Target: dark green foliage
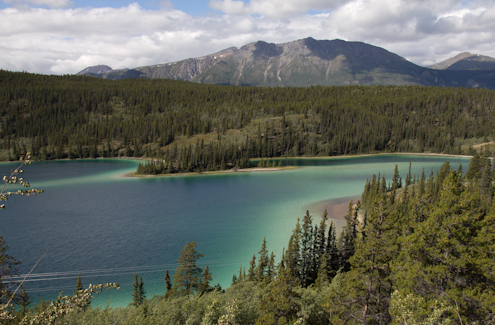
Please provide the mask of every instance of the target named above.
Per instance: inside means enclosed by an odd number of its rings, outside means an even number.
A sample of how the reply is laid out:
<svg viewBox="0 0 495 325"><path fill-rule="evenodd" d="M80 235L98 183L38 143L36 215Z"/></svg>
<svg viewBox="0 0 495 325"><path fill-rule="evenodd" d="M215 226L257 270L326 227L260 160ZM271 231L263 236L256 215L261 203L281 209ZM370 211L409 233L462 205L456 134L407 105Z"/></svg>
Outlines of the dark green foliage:
<svg viewBox="0 0 495 325"><path fill-rule="evenodd" d="M19 299L18 304L20 308L22 315L24 315L28 312L29 308L29 305L33 304L28 294L25 290L25 288L23 284L21 294L19 295Z"/></svg>
<svg viewBox="0 0 495 325"><path fill-rule="evenodd" d="M35 159L107 157L153 157L156 162L143 164L140 172L153 174L157 173L197 172L249 167L249 159L291 156L324 156L384 152L428 152L459 153L459 148L465 139L493 139L495 92L490 90L407 86L393 87L384 86L308 87L265 88L209 85L167 80L145 80L141 79L110 81L80 76L47 76L0 71L0 110L3 116L0 134L0 149L3 159L20 157L29 147Z"/></svg>
<svg viewBox="0 0 495 325"><path fill-rule="evenodd" d="M83 287L81 277L79 273L75 287L75 292L83 290Z"/></svg>
<svg viewBox="0 0 495 325"><path fill-rule="evenodd" d="M269 260L268 253L266 245L266 238L264 238L261 249L260 248L259 254L258 265L256 268L255 272L255 276L256 280L262 282L265 278L267 276L267 272Z"/></svg>
<svg viewBox="0 0 495 325"><path fill-rule="evenodd" d="M173 285L172 287L171 279L169 275L169 270L166 270L166 273L164 278L166 289L165 297L168 298L172 298L174 295L172 291Z"/></svg>
<svg viewBox="0 0 495 325"><path fill-rule="evenodd" d="M174 276L174 283L173 287L177 296L187 296L196 293L200 289L202 269L196 265L198 259L204 256L204 255L197 252L195 242L188 242L181 252L177 262L179 265L176 269Z"/></svg>
<svg viewBox="0 0 495 325"><path fill-rule="evenodd" d="M134 279L133 287L132 302L129 304L135 307L139 307L145 301L146 297L144 289L144 284L141 276L138 282L138 274L135 274Z"/></svg>
<svg viewBox="0 0 495 325"><path fill-rule="evenodd" d="M299 307L299 305L296 300L299 295L294 290L298 285L298 284L291 275L290 271L286 269L282 271L268 291L262 298L259 304L260 316L256 321L256 324L290 324L296 317Z"/></svg>
<svg viewBox="0 0 495 325"><path fill-rule="evenodd" d="M203 275L201 279L201 283L199 286L198 290L198 294L201 295L205 293L209 292L213 290L210 285L210 281L212 280L212 276L210 272L209 273L209 268L207 265L206 267L203 274Z"/></svg>

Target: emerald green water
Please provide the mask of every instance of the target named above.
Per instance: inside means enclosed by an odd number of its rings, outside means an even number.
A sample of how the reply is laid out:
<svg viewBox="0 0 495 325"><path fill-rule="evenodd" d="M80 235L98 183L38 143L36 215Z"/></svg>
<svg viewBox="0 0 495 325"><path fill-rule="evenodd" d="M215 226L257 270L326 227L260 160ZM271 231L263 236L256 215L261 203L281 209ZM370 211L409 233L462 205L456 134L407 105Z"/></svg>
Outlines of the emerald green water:
<svg viewBox="0 0 495 325"><path fill-rule="evenodd" d="M82 276L83 284L117 282L123 288L119 291L109 291L96 298L93 305L105 305L110 298L110 306L124 306L130 303L134 273L142 275L148 297L165 294L165 286L163 278L166 270L175 271L178 254L187 242L195 241L199 252L206 256L199 261L202 267L208 265L213 275L212 285L219 283L224 288L230 286L232 275L239 270L240 265L248 267L252 255L260 250L262 240L266 238L269 250L275 253L278 261L297 220L309 210L315 222L319 222L323 210L328 209L333 221L340 225L349 199L359 199L367 179L380 172L390 178L397 163L402 178L406 175L411 160L414 174L419 175L424 166L428 177L431 170L438 170L446 160L455 168L461 163L467 169L470 160L465 158L391 155L330 159L283 160L286 164L304 166L296 169L271 172L253 172L175 177L145 178L120 177L125 173L135 170L138 162L129 160L102 160L38 162L26 167L24 177L35 188L43 188L46 192L36 197L12 197L7 203L7 209L1 212L0 233L10 247L10 254L23 261L22 270L26 273L45 252L46 254L26 283L26 288L35 302L40 296L46 299L54 299L61 290L71 294L78 274ZM0 164L0 172L5 175L13 164Z"/></svg>

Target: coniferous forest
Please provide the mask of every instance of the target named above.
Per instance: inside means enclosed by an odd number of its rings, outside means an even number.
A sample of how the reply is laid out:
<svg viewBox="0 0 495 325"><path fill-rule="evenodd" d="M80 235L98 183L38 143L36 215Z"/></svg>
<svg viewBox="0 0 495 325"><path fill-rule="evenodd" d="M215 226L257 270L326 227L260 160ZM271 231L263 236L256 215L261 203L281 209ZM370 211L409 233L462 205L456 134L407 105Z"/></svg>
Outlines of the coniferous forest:
<svg viewBox="0 0 495 325"><path fill-rule="evenodd" d="M55 302L32 303L24 292L18 292L13 302L18 309L2 310L2 324L387 324L495 324L495 232L494 171L488 155L493 155L495 92L481 89L373 86L278 88L212 86L165 80L128 80L112 81L72 76L46 76L0 71L0 108L2 112L0 135L0 152L4 160L16 159L30 151L34 159L117 157L148 157L156 160L140 166L142 173L169 173L216 170L248 166L250 158L313 156L390 152L476 153L468 167L444 165L437 174L399 175L396 169L390 181L379 175L370 175L359 202L350 202L342 231L327 219L326 213L320 216L303 215L296 225L281 257L269 251L270 238L264 240L259 251L234 274L230 288L212 287L210 271L197 265L203 256L192 241L186 245L177 260L179 268L165 272L163 296L146 297L146 285L136 273L131 305L123 308L95 308L90 305L90 297L104 287L84 288L80 280L76 283L73 297L61 297ZM0 263L7 275L14 274L17 264L0 236ZM2 306L13 294L0 278Z"/></svg>
<svg viewBox="0 0 495 325"><path fill-rule="evenodd" d="M139 79L112 81L80 76L50 76L0 71L0 108L2 116L0 136L0 160L16 160L28 151L34 160L110 157L145 157L158 159L153 163L142 164L141 173L173 173L187 171L196 172L248 167L250 158L348 155L387 152L430 152L456 154L475 152L472 146L494 140L495 108L495 91L481 89L393 86L344 86L340 87L270 88L207 85L168 80L145 80ZM493 151L493 145L484 147Z"/></svg>

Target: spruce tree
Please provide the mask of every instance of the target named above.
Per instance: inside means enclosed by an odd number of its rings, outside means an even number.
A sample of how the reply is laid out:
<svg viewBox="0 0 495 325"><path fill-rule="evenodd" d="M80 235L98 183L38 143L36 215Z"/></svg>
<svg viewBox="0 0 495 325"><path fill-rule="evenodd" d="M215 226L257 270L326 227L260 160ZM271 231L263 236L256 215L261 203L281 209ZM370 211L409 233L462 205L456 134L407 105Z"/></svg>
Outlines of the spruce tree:
<svg viewBox="0 0 495 325"><path fill-rule="evenodd" d="M166 298L170 298L173 297L172 290L172 286L171 279L169 275L169 271L167 268L166 273L164 279L166 287L166 291L165 296Z"/></svg>
<svg viewBox="0 0 495 325"><path fill-rule="evenodd" d="M314 281L313 274L313 259L315 258L314 253L314 247L313 243L314 241L312 221L312 215L311 217L308 210L302 220L303 222L300 243L300 271L301 283L303 287L306 287Z"/></svg>
<svg viewBox="0 0 495 325"><path fill-rule="evenodd" d="M76 293L79 291L83 290L82 279L81 281L81 276L79 273L77 280L77 282L75 286L76 290L73 292Z"/></svg>
<svg viewBox="0 0 495 325"><path fill-rule="evenodd" d="M256 279L257 281L262 282L264 279L266 275L267 268L269 260L268 259L268 252L266 246L266 238L264 238L263 241L262 246L259 252L258 266L257 267L255 271Z"/></svg>
<svg viewBox="0 0 495 325"><path fill-rule="evenodd" d="M327 243L325 253L328 257L327 262L328 271L330 279L334 277L339 269L339 251L337 247L336 227L332 220L329 226L327 239Z"/></svg>
<svg viewBox="0 0 495 325"><path fill-rule="evenodd" d="M141 294L140 287L140 283L138 280L138 276L137 272L134 276L132 299L132 300L130 304L131 306L138 307L143 301Z"/></svg>
<svg viewBox="0 0 495 325"><path fill-rule="evenodd" d="M209 273L209 269L208 264L204 270L204 272L202 278L201 283L199 287L198 294L201 295L208 292L212 290L211 286L210 285L210 281L212 280L212 276L210 272Z"/></svg>
<svg viewBox="0 0 495 325"><path fill-rule="evenodd" d="M250 269L249 267L248 272L247 279L250 281L255 281L256 279L256 270L255 272L256 266L256 257L254 254L250 262Z"/></svg>

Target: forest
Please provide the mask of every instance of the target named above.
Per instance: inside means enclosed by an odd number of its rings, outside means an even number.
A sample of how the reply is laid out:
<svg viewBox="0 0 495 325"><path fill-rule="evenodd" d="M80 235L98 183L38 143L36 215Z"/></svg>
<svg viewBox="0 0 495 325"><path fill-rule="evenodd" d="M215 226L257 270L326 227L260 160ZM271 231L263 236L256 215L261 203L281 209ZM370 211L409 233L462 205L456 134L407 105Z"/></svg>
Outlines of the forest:
<svg viewBox="0 0 495 325"><path fill-rule="evenodd" d="M14 301L19 307L15 312L11 309L11 320L4 319L5 324L307 324L495 324L495 190L491 160L476 153L464 174L462 166L451 166L447 161L435 175L411 175L411 168L404 178L400 176L396 167L392 179L388 181L381 175L373 175L367 181L360 201L349 203L345 226L339 234L325 213L315 220L308 212L297 222L282 257L276 258L268 249L268 240L264 239L260 250L233 275L231 287L224 289L210 284L212 277L207 266L204 270L196 264L204 255L198 252L194 242L187 243L177 260L178 266L172 278L167 270L165 274L163 295L146 298L146 287L139 275L135 274L132 301L128 307L114 308L90 306L92 294L101 292L102 286L84 289L80 277L75 286L74 296L59 297L58 301L33 304L24 291ZM119 285L107 284L113 289Z"/></svg>
<svg viewBox="0 0 495 325"><path fill-rule="evenodd" d="M479 89L401 86L280 87L276 88L208 85L169 80L105 80L81 76L51 76L12 72L0 70L0 160L16 160L27 152L36 160L112 157L143 157L156 159L142 165L139 172L150 174L211 171L224 169L250 167L249 158L259 158L332 156L389 152L430 152L452 154L472 154L483 150L493 152L495 91Z"/></svg>

